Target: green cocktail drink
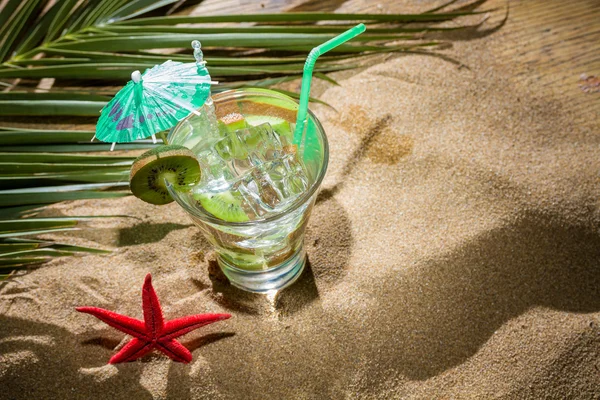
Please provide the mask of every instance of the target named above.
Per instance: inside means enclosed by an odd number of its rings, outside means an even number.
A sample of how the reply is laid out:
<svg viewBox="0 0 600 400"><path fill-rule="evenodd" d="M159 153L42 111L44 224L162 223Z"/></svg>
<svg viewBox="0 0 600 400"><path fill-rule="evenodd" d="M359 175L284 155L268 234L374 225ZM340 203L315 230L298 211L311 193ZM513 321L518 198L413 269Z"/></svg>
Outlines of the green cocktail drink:
<svg viewBox="0 0 600 400"><path fill-rule="evenodd" d="M168 143L188 147L198 158L202 171L201 182L192 189L184 190L169 187L170 194L187 212L216 250L220 267L233 285L249 291L262 292L281 289L294 282L302 271L306 257L303 245L304 232L321 183L326 171L328 159L328 144L323 128L315 116L309 112L304 128L304 139L299 147L291 143L298 111L298 103L291 98L275 91L260 89L248 89L224 92L215 96L203 107L201 115L192 115L180 122L169 134Z"/></svg>
<svg viewBox="0 0 600 400"><path fill-rule="evenodd" d="M210 80L198 41L192 42L196 63L165 62L144 72L134 71L131 80L104 109L97 125L96 137L116 143L155 135L179 121L169 134L168 145L155 148L139 156L132 165L129 180L132 194L149 203L158 205L176 201L184 208L217 251L219 264L232 284L249 291L266 292L280 289L290 284L300 275L305 263L303 238L308 219L327 168L328 144L322 126L308 108L312 72L318 57L364 32L365 24L359 24L311 50L304 66L299 105L291 98L276 91L261 89L232 90L210 98L210 85L217 83Z"/></svg>

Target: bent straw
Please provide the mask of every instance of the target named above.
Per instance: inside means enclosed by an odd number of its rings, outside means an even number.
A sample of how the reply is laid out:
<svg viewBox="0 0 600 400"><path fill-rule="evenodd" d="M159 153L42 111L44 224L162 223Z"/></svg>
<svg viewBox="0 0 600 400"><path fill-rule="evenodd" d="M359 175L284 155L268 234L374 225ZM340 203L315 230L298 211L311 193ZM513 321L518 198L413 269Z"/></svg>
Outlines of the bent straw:
<svg viewBox="0 0 600 400"><path fill-rule="evenodd" d="M319 56L344 43L364 32L366 29L365 25L361 23L311 50L306 60L303 71L303 76L301 84L301 91L300 95L299 106L293 140L294 144L298 145L302 142L303 138L304 129L307 119L308 106L311 82L313 71L316 61Z"/></svg>

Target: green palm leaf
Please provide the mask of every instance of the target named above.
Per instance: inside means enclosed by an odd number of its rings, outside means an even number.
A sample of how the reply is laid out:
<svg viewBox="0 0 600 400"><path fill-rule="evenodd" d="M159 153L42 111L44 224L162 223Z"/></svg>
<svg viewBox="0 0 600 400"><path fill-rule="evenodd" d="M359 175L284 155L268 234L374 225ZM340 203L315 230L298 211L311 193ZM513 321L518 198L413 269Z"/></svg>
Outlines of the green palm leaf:
<svg viewBox="0 0 600 400"><path fill-rule="evenodd" d="M115 22L116 25L122 24L129 25L168 25L202 23L213 23L268 22L274 23L337 21L344 21L350 23L359 21L365 23L394 23L438 22L452 20L462 16L478 14L484 13L489 11L482 11L478 12L440 13L405 14L355 14L310 12L304 13L255 14L208 16L185 16L141 18L129 21Z"/></svg>

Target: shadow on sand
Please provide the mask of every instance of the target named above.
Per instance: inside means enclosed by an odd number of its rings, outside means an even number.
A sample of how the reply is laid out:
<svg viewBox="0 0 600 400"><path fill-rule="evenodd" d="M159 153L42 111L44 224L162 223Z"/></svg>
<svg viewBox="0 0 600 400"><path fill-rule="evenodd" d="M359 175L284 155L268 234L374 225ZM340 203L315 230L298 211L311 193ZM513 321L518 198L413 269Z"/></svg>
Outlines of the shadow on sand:
<svg viewBox="0 0 600 400"><path fill-rule="evenodd" d="M280 292L274 300L274 307L281 312L280 316L291 315L319 298L317 282L321 285L333 285L345 276L352 249L353 242L351 221L346 211L335 198L336 193L344 186L345 178L349 176L364 157L371 144L390 124L392 116L388 114L376 121L362 139L360 144L343 166L340 176L340 181L332 187L322 189L317 198L306 230L305 245L308 257L307 265L302 275L296 283ZM255 315L272 312L273 305L262 295L245 292L228 284L224 276L219 279L212 279L212 299L225 308L231 311ZM194 235L195 250L202 254L210 252L211 246L201 234ZM194 280L200 290L206 289L206 285L200 281Z"/></svg>
<svg viewBox="0 0 600 400"><path fill-rule="evenodd" d="M88 399L92 392L97 398L130 399L149 399L153 398L139 385L139 377L141 370L141 364L137 363L117 366L119 372L107 378L111 384L103 384L95 380L92 375L86 375L79 371L81 367L95 368L104 366L113 353L102 346L85 345L85 340L94 344L94 339L83 339L64 329L53 325L3 316L0 325L0 354L9 358L23 356L21 363L14 360L2 368L6 368L0 376L1 393L0 398L7 399ZM101 340L106 345L110 343L118 342L116 334ZM79 392L74 388L88 386L85 391ZM95 365L89 365L90 360L97 360Z"/></svg>
<svg viewBox="0 0 600 400"><path fill-rule="evenodd" d="M150 399L154 398L139 383L145 365L157 356L153 354L146 355L138 362L118 364L113 367L105 365L115 352L113 348L121 342L124 335L108 327L99 337L97 332L80 335L75 335L65 329L49 324L9 317L3 317L0 326L0 354L9 362L0 369L1 399L79 399L100 398L123 399ZM204 346L235 335L233 332L216 332L190 339L182 338L181 343L193 352ZM175 370L178 375L186 380L185 387L189 387L187 365L179 363L169 363L169 375ZM108 368L116 368L115 373L100 370ZM87 387L84 391L78 392L76 388ZM89 365L90 360L96 360L96 365ZM195 351L194 358L200 357ZM17 361L15 357L20 357L22 361Z"/></svg>
<svg viewBox="0 0 600 400"><path fill-rule="evenodd" d="M381 327L378 337L386 337L386 343L366 344L378 357L378 370L387 368L398 370L411 379L427 379L466 361L507 321L524 313L532 307L541 306L563 311L588 313L600 311L600 235L585 228L565 225L556 217L531 212L517 222L485 233L462 246L436 258L389 275L377 289L376 296L386 300L379 315L387 321L371 321L372 325ZM382 345L387 351L379 351Z"/></svg>
<svg viewBox="0 0 600 400"><path fill-rule="evenodd" d="M168 234L173 231L188 228L191 224L186 225L182 224L168 223L150 223L144 222L128 228L121 229L119 232L118 243L119 246L128 246L142 244L155 243L160 241Z"/></svg>

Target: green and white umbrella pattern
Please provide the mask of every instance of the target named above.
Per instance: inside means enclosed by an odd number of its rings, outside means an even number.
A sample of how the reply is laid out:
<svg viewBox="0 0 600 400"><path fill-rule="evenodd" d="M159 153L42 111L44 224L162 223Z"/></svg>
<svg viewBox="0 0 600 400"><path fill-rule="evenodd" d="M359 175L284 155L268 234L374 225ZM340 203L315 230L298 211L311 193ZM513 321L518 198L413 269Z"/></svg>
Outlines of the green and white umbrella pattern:
<svg viewBox="0 0 600 400"><path fill-rule="evenodd" d="M212 81L203 61L199 44L194 42L196 62L188 63L174 62L170 60L146 70L142 75L139 71L132 72L132 78L101 111L101 115L96 126L95 138L105 142L117 143L129 142L150 137L156 142L155 134L171 128L191 113L199 114L197 109L202 106L210 95L210 85L217 83Z"/></svg>

